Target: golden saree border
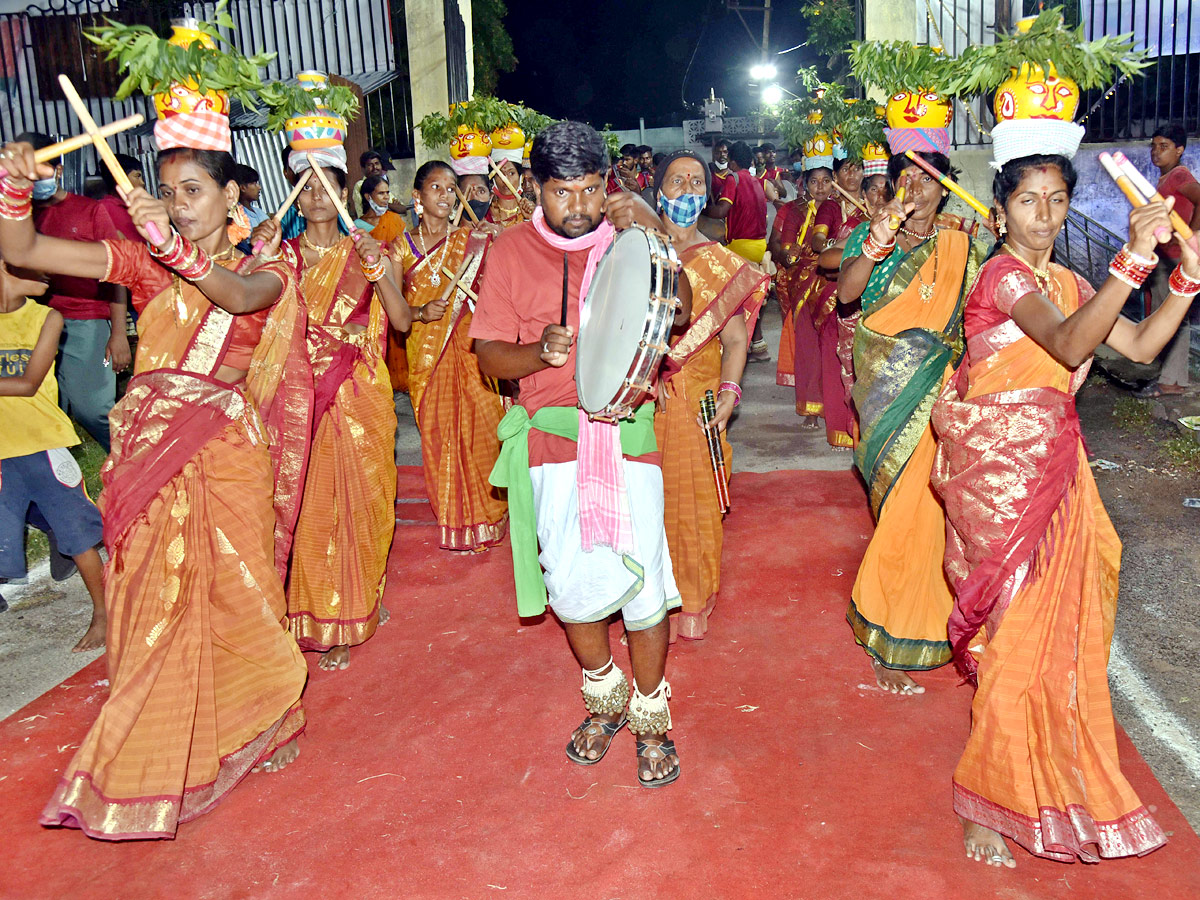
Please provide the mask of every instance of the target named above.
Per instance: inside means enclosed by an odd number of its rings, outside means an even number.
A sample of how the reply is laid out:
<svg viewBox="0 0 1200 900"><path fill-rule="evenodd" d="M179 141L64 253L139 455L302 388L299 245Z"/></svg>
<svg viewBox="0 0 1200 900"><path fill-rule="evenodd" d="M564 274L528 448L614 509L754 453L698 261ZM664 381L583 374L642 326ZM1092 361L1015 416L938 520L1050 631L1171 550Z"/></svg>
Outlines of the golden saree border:
<svg viewBox="0 0 1200 900"><path fill-rule="evenodd" d="M188 788L181 797L158 796L124 799L107 798L96 786L90 773L76 772L71 778L62 780L39 819L42 826L78 828L89 837L110 840L173 839L179 825L190 821L210 811L262 760L303 731L305 715L298 701L276 723L241 748L222 758L217 776L209 783Z"/></svg>
<svg viewBox="0 0 1200 900"><path fill-rule="evenodd" d="M931 670L946 665L951 659L950 645L947 640L935 641L897 637L889 634L883 626L869 621L858 608L855 601L851 599L846 617L856 641L872 657L888 668L916 671Z"/></svg>
<svg viewBox="0 0 1200 900"><path fill-rule="evenodd" d="M667 355L668 359L680 366L717 336L733 316L740 310L746 323L753 321L765 299L770 277L724 246L710 242L688 248L679 256L693 290L693 315L687 330L674 341Z"/></svg>

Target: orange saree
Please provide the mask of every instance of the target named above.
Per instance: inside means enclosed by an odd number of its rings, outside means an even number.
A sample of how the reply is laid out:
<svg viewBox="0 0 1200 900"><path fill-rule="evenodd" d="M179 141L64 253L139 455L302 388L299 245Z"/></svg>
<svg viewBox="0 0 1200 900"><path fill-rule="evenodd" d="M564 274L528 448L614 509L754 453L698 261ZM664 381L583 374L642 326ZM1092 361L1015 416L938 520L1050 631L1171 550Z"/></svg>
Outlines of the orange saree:
<svg viewBox="0 0 1200 900"><path fill-rule="evenodd" d="M477 286L489 239L464 227L452 232L425 257L406 234L392 255L404 269L404 297L413 308L442 297L453 279L442 268L456 274L469 253L473 257L446 312L439 320L422 324L415 315L407 343L410 394L420 434L426 489L440 528L440 546L453 550L480 550L492 545L504 538L508 506L487 480L501 449L496 430L505 408L495 386L481 375L468 333L474 304L461 288Z"/></svg>
<svg viewBox="0 0 1200 900"><path fill-rule="evenodd" d="M696 419L705 390L717 391L721 378L722 348L717 336L732 317L741 314L749 328L765 297L768 279L764 273L721 245L707 242L687 249L679 255L693 291L693 315L686 330L673 338L660 382L659 407L655 417L655 435L661 455L664 484L664 518L668 547L683 606L678 621L678 636L689 639L703 639L719 587L723 531L707 440ZM732 450L724 434L720 435L728 474L731 469Z"/></svg>
<svg viewBox="0 0 1200 900"><path fill-rule="evenodd" d="M940 442L932 484L943 499L949 524L946 569L956 593L948 632L958 666L977 681L970 737L953 777L954 811L1015 841L1033 854L1065 862L1147 854L1167 838L1120 771L1107 674L1108 653L1114 627L1121 545L1101 502L1083 447L1073 396L1087 377L1089 363L1069 371L1025 335L1009 316L1016 301L1035 290L1045 294L1068 316L1090 297L1091 288L1069 271L1052 264L1049 280L1040 286L1024 263L1002 253L987 263L965 309L967 359L934 406L932 421Z"/></svg>
<svg viewBox="0 0 1200 900"><path fill-rule="evenodd" d="M282 625L286 604L276 563L276 535L288 536L295 476L304 463L294 452L297 422L307 431L312 402L303 349L303 316L290 267L284 261L266 265L285 285L271 311L235 317L214 306L195 288L156 265L140 242L112 241L106 280L128 286L140 314L137 360L127 395L111 410L112 452L101 471L105 487L99 502L110 556L105 581L110 694L40 818L43 825L79 827L91 837L110 839L173 838L178 825L211 810L258 763L300 732L305 720L299 703L307 672L298 648ZM251 370L244 384L226 384L213 377L223 363ZM233 263L243 272L252 262ZM273 452L280 474L273 476Z"/></svg>
<svg viewBox="0 0 1200 900"><path fill-rule="evenodd" d="M313 436L287 591L289 627L303 650L327 650L334 646L362 644L377 629L387 561L394 529L396 480L394 457L396 416L384 353L387 318L371 284L364 277L350 237L342 238L315 266L302 268L301 283L308 313L307 343L316 393Z"/></svg>

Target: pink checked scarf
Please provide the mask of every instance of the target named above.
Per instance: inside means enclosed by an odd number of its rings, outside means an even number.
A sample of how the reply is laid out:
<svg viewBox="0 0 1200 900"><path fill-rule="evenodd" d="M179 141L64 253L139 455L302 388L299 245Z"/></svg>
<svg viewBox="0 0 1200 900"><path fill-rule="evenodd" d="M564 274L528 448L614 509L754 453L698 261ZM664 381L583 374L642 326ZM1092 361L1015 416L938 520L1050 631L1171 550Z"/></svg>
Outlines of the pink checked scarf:
<svg viewBox="0 0 1200 900"><path fill-rule="evenodd" d="M577 450L577 487L582 549L589 552L596 544L609 546L618 554L633 552L632 526L624 478L618 424L592 420L585 411L580 408ZM589 253L579 293L580 310L600 259L611 244L615 234L614 226L606 219L592 233L572 239L557 234L546 225L543 211L540 205L533 214L532 222L539 236L554 248L564 252L587 249Z"/></svg>

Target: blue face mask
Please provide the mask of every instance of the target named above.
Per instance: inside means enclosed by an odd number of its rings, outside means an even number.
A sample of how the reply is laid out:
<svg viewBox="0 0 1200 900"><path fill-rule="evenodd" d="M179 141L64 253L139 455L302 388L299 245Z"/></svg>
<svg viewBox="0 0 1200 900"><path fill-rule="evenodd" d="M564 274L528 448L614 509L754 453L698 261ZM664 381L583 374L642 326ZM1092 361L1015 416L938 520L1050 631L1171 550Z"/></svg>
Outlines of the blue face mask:
<svg viewBox="0 0 1200 900"><path fill-rule="evenodd" d="M42 179L35 181L33 185L32 198L36 201L44 201L50 199L57 193L58 185L56 176L46 179Z"/></svg>
<svg viewBox="0 0 1200 900"><path fill-rule="evenodd" d="M675 199L668 198L660 191L658 197L659 205L670 221L682 228L688 228L697 222L706 204L707 198L703 194L684 193Z"/></svg>
<svg viewBox="0 0 1200 900"><path fill-rule="evenodd" d="M373 213L378 216L381 216L388 211L389 206L380 206L374 201L373 197L368 195L367 200L369 206Z"/></svg>

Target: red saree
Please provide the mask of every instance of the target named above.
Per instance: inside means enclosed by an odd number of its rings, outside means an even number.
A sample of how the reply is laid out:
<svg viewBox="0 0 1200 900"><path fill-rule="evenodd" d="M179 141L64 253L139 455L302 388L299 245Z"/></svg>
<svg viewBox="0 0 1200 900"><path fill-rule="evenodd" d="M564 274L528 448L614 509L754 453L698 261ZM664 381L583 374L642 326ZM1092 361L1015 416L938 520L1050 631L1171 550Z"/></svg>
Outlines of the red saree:
<svg viewBox="0 0 1200 900"><path fill-rule="evenodd" d="M1009 316L1016 301L1035 290L1047 294L1066 316L1091 297L1091 288L1066 269L1051 264L1051 282L1041 287L1024 263L1003 253L987 263L965 309L967 358L934 406L932 421L940 442L931 484L944 501L949 525L945 568L957 594L948 632L958 665L979 683L972 707L972 732L954 776L954 809L959 815L1011 838L1036 855L1068 862L1148 853L1165 842L1165 836L1120 771L1107 675L1107 661L1115 617L1121 544L1103 508L1082 444L1074 400L1091 363L1069 371L1031 340Z"/></svg>
<svg viewBox="0 0 1200 900"><path fill-rule="evenodd" d="M808 247L807 235L816 211L813 202L795 200L786 204L779 212L774 223L772 237L786 248L790 245L799 251L799 257L793 266L784 266L782 260L776 260L777 270L775 281L776 292L780 303L783 319L777 365L777 385L793 387L796 383L795 348L795 317L797 308L804 302L802 286L806 286L815 258Z"/></svg>
<svg viewBox="0 0 1200 900"><path fill-rule="evenodd" d="M232 316L152 261L143 243L110 241L108 281L128 286L140 317L136 369L127 394L111 411L112 451L102 470L105 488L99 500L110 557L105 579L110 694L41 817L42 824L79 827L89 836L108 839L171 838L180 824L211 810L253 767L304 728L300 698L307 672L297 646L281 625L286 607L277 562L290 539L296 484L304 465L296 423L308 430L312 384L303 350L303 315L290 266L283 261L262 266L280 277L284 288L273 308L247 316ZM214 377L224 363L250 369L245 384L224 384ZM244 272L254 261L232 263Z"/></svg>

